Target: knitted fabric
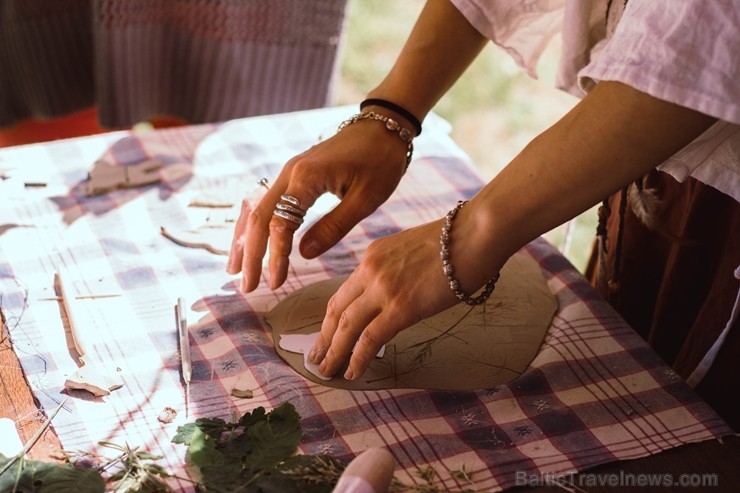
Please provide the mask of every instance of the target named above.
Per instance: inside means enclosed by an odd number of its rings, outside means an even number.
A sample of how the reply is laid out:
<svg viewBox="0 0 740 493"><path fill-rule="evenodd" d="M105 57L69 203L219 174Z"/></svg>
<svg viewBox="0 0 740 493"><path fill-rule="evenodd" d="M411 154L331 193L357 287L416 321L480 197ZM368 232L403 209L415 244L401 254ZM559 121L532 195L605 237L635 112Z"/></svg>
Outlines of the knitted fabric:
<svg viewBox="0 0 740 493"><path fill-rule="evenodd" d="M26 117L53 117L91 105L98 105L101 124L114 127L127 126L154 116L175 116L193 123L220 121L243 116L282 112L326 106L331 100L346 4L346 0L4 0L0 5L0 127Z"/></svg>

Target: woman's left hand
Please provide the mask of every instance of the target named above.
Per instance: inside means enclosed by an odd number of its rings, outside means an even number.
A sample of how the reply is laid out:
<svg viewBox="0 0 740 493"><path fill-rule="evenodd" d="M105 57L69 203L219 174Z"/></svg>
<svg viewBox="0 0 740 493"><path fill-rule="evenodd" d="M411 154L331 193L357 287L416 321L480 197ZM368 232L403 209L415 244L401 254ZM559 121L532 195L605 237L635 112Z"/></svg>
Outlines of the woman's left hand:
<svg viewBox="0 0 740 493"><path fill-rule="evenodd" d="M337 373L351 355L349 366L344 376L349 381L361 376L381 347L392 339L397 333L423 319L449 308L458 302L450 289L439 258L439 235L443 221L440 220L379 239L370 244L361 263L329 301L319 337L309 355L309 360L320 365L319 371L328 377Z"/></svg>

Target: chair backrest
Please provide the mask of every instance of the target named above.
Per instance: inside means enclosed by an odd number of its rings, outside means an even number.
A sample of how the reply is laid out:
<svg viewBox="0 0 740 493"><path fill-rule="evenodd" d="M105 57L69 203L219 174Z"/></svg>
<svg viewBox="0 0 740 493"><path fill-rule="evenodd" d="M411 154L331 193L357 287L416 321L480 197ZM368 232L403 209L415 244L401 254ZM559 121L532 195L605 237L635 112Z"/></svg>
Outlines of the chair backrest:
<svg viewBox="0 0 740 493"><path fill-rule="evenodd" d="M220 121L239 117L321 107L331 102L333 85L338 71L338 54L344 23L347 0L1 0L0 13L0 126L28 117L52 117L95 104L102 124L113 127L124 127L157 116L173 116L194 123Z"/></svg>
<svg viewBox="0 0 740 493"><path fill-rule="evenodd" d="M218 121L244 116L284 112L325 106L330 102L333 82L337 71L338 49L344 23L346 0L99 0L95 2L96 80L101 122L106 123L133 123L153 114L175 115L194 123Z"/></svg>

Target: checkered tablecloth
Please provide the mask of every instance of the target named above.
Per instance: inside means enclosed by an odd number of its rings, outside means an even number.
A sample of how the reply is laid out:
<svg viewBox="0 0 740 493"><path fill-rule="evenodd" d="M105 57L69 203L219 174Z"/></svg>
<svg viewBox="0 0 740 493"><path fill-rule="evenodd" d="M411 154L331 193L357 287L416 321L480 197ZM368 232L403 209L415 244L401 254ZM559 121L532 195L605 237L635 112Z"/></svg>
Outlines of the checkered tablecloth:
<svg viewBox="0 0 740 493"><path fill-rule="evenodd" d="M540 239L524 248L539 264L560 305L540 352L529 370L508 385L471 392L396 390L354 392L328 388L303 379L277 356L264 316L271 307L299 287L352 271L371 239L443 216L459 199L472 197L483 181L449 136L446 122L431 117L416 144L415 160L391 199L322 258L307 261L294 254L288 282L275 292L263 286L248 296L235 290L239 279L225 274L225 257L177 245L160 234L160 226L190 228L195 220L187 203L200 193L236 198L253 193L260 177L274 178L285 161L332 131L354 109L336 108L145 133L124 132L0 150L0 169L8 170L0 186L0 303L16 350L35 396L48 411L62 401L64 377L77 368L65 329L65 316L54 296L54 273L63 268L82 278L80 290L92 293L121 292L126 296L94 301L89 309L101 336L95 344L96 355L119 370L126 385L107 397L97 399L75 392L53 423L65 449L92 449L100 439L142 446L165 456L164 463L175 474L184 474L184 447L170 444L177 425L186 422L173 307L180 296L188 302L194 368L190 418L240 415L260 405L270 409L289 400L302 416L303 453L328 453L346 461L369 446L388 446L397 460L397 477L408 483L420 483L417 469L432 466L444 488L503 489L517 484L517 477L568 473L616 460L637 458L688 443L730 434L730 429L661 361L552 246ZM192 174L150 186L86 197L84 184L89 168L101 156L123 166L154 158L167 167L192 167ZM228 395L237 379L255 391L252 400ZM175 422L165 425L156 418L166 405L179 410ZM473 485L450 473L464 468ZM188 483L174 481L173 486L187 491ZM45 182L45 187L25 187L30 182Z"/></svg>

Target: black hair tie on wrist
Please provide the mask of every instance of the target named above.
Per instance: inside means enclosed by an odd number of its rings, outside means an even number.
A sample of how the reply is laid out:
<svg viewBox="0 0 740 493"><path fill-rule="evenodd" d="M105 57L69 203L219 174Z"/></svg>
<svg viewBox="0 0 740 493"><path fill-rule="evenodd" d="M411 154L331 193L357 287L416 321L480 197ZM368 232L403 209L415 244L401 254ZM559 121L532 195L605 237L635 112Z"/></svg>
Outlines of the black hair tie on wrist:
<svg viewBox="0 0 740 493"><path fill-rule="evenodd" d="M416 136L420 135L422 131L422 126L420 120L407 110L400 106L392 102L381 99L370 98L363 101L360 105L360 110L363 110L367 106L373 105L385 108L393 111L402 116L410 122L416 131Z"/></svg>

